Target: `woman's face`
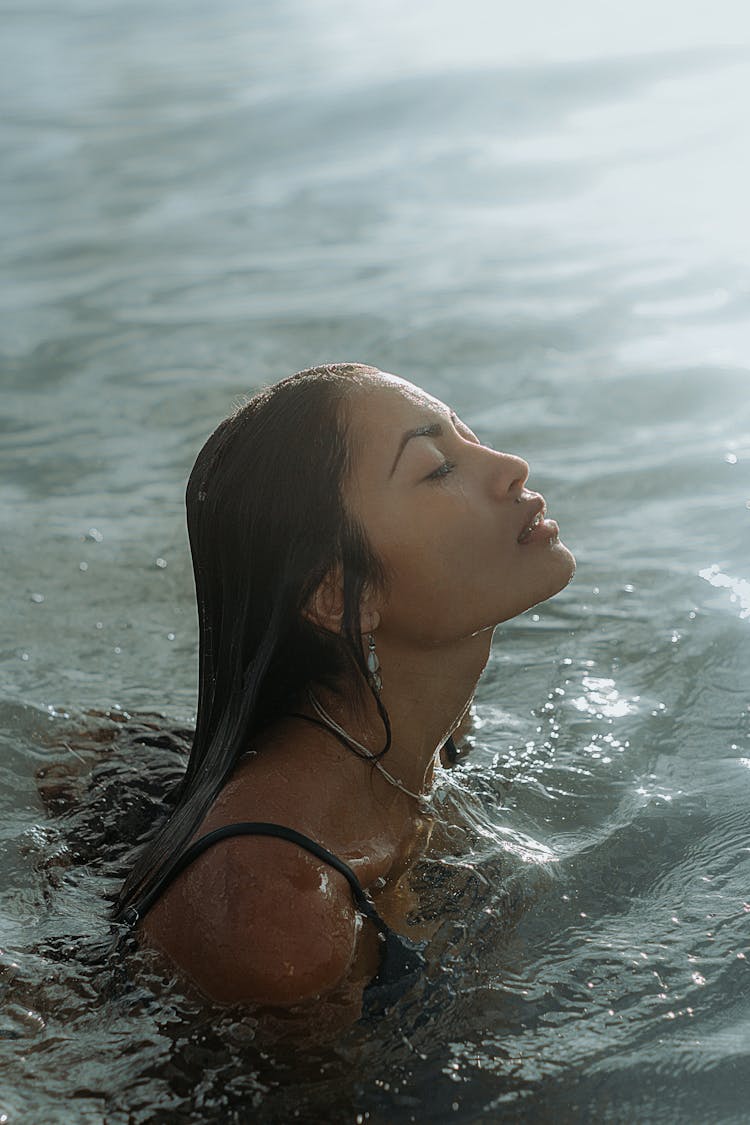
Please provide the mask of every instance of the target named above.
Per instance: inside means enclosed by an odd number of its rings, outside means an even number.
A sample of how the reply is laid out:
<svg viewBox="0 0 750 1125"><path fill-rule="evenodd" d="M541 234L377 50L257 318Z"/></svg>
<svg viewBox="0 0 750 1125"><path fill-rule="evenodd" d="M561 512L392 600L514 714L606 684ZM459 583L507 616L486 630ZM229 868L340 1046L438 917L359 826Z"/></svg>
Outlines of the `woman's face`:
<svg viewBox="0 0 750 1125"><path fill-rule="evenodd" d="M559 538L555 521L538 518L545 510L542 496L525 488L529 467L521 458L482 446L474 434L443 403L398 377L382 373L353 393L349 402L350 434L355 457L346 502L360 521L388 576L388 588L378 602L380 628L415 645L437 645L467 637L508 619L555 594L569 582L575 570L575 559Z"/></svg>

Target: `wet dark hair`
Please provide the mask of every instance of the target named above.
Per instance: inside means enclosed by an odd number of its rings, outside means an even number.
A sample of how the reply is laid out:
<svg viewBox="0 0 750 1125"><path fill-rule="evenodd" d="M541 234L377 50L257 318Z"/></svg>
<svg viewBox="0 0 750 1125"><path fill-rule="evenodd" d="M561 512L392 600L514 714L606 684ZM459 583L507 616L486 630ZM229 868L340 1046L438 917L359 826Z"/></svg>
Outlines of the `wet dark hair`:
<svg viewBox="0 0 750 1125"><path fill-rule="evenodd" d="M369 683L360 632L360 607L365 588L382 588L386 577L359 524L345 506L343 492L352 463L346 404L351 392L377 370L357 364L337 364L307 369L259 392L217 427L198 455L187 485L186 504L199 618L199 692L195 735L186 771L178 787L173 813L142 852L114 904L115 917L120 916L170 871L244 752L252 748L253 734L296 709L311 684L358 693ZM314 593L335 566L343 576L343 616L340 634L317 625L304 613ZM384 753L391 742L387 713L375 695L386 733Z"/></svg>

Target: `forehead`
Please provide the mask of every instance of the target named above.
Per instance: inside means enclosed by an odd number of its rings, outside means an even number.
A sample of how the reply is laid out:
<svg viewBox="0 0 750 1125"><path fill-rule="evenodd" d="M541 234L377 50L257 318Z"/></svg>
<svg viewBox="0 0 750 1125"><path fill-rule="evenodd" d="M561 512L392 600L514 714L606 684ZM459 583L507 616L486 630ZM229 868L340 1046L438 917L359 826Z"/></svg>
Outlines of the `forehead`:
<svg viewBox="0 0 750 1125"><path fill-rule="evenodd" d="M381 452L385 456L393 456L393 450L398 444L405 431L439 415L445 417L450 414L448 407L438 399L409 381L388 373L379 373L352 395L348 405L349 420L355 466L359 456Z"/></svg>

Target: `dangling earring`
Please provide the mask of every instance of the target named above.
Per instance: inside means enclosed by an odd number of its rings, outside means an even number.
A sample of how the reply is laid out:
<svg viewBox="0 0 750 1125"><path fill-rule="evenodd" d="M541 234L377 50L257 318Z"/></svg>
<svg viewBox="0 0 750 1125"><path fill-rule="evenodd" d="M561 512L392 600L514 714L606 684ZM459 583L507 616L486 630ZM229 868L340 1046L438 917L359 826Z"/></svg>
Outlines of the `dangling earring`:
<svg viewBox="0 0 750 1125"><path fill-rule="evenodd" d="M375 645L374 635L370 632L367 636L368 644L368 651L366 661L371 685L376 693L380 695L382 688L382 678L380 674L380 664Z"/></svg>

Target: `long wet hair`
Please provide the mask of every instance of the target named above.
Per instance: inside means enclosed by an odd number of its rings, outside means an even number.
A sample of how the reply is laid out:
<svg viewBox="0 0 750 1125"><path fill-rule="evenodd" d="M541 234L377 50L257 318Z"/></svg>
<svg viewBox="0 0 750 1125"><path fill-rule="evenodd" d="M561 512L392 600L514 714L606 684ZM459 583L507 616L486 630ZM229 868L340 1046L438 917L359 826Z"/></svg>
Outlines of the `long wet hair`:
<svg viewBox="0 0 750 1125"><path fill-rule="evenodd" d="M357 692L369 684L360 631L360 608L365 589L383 588L386 576L361 527L345 507L343 491L352 464L346 405L351 392L377 370L357 364L338 364L304 370L260 392L221 423L200 451L189 479L186 496L188 529L194 570L199 626L199 688L196 728L186 772L179 785L172 814L141 853L113 906L119 917L169 873L242 756L253 744L253 736L275 721L295 711L311 684ZM343 616L339 634L316 625L305 611L318 587L335 567L343 577ZM390 744L390 728L385 710L375 694L386 735L383 754Z"/></svg>

